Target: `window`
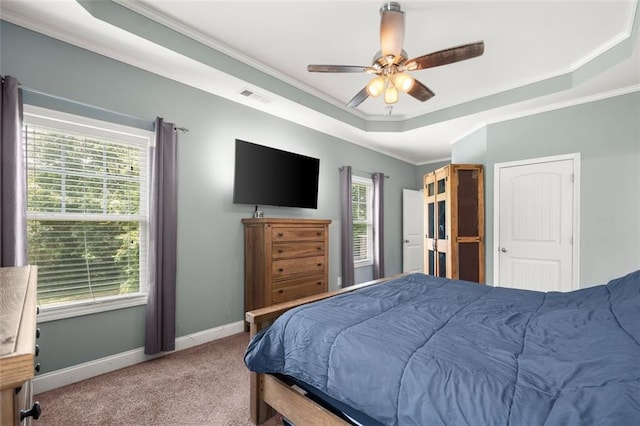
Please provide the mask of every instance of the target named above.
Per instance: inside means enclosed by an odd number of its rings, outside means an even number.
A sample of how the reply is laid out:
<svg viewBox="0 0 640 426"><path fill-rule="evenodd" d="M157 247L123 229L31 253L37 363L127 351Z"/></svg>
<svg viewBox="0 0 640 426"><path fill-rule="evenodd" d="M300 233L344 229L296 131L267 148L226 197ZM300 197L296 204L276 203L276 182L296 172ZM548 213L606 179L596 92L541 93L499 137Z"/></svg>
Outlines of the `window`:
<svg viewBox="0 0 640 426"><path fill-rule="evenodd" d="M152 139L150 132L34 108L25 111L24 130L26 143L28 255L28 262L38 266L38 302L43 309L43 319L54 319L144 303L146 290L146 277L148 242L148 204L147 200L149 149Z"/></svg>
<svg viewBox="0 0 640 426"><path fill-rule="evenodd" d="M373 183L371 179L354 176L352 178L352 207L353 229L353 245L354 267L373 265L373 232L372 209L372 201Z"/></svg>

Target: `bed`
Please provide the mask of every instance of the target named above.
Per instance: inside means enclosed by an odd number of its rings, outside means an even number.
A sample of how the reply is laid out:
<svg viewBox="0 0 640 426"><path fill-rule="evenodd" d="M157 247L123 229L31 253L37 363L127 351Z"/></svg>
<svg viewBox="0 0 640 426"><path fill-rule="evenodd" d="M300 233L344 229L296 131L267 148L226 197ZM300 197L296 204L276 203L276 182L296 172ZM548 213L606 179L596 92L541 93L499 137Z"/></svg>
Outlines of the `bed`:
<svg viewBox="0 0 640 426"><path fill-rule="evenodd" d="M487 286L417 274L396 277L247 313L253 335L244 359L251 372L251 412L253 423L260 423L273 414L272 408L298 426L309 424L457 425L462 424L521 425L554 424L638 424L640 417L640 270L606 284L567 293L545 293Z"/></svg>

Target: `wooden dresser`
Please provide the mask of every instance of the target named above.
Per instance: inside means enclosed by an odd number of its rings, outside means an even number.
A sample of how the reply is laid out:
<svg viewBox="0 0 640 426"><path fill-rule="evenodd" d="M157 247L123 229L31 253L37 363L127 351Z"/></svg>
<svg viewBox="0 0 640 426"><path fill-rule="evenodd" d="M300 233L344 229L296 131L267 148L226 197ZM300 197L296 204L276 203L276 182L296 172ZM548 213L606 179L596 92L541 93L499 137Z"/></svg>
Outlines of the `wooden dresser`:
<svg viewBox="0 0 640 426"><path fill-rule="evenodd" d="M328 227L331 220L258 218L259 219L243 219L245 238L245 312L283 302L327 291L328 287Z"/></svg>
<svg viewBox="0 0 640 426"><path fill-rule="evenodd" d="M32 397L31 380L35 374L34 365L35 357L37 353L36 344L36 320L37 308L36 304L37 268L32 266L0 268L0 425L5 426L31 424L31 419L37 419L40 415L40 406L37 402L32 405Z"/></svg>

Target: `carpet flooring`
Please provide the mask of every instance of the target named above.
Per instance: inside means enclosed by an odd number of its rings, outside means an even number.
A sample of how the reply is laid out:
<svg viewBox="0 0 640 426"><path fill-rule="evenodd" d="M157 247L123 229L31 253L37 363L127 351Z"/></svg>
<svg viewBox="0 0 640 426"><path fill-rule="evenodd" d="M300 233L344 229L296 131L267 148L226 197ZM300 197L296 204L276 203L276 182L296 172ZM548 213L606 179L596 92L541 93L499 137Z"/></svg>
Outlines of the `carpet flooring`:
<svg viewBox="0 0 640 426"><path fill-rule="evenodd" d="M33 425L42 426L102 425L169 426L204 426L251 425L249 417L249 373L243 362L243 355L249 340L248 333L241 333L76 383L36 395L34 399L42 404L42 416ZM267 421L264 426L273 426L283 424L278 416Z"/></svg>

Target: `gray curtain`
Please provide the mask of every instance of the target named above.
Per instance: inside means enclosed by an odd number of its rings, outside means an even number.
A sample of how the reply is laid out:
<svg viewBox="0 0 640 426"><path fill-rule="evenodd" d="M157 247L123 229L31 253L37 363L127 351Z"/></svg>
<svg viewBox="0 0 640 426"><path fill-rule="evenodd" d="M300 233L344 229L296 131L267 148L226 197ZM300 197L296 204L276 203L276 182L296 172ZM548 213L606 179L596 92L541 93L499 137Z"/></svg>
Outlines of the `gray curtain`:
<svg viewBox="0 0 640 426"><path fill-rule="evenodd" d="M157 118L155 123L156 143L151 151L150 215L149 232L150 244L149 251L148 296L146 316L145 354L153 354L163 351L175 350L176 267L177 233L177 189L176 180L177 136L174 124L164 122L163 118Z"/></svg>
<svg viewBox="0 0 640 426"><path fill-rule="evenodd" d="M372 173L373 187L373 228L375 235L374 235L373 258L373 278L377 279L385 277L384 258L384 225L383 204L384 206L383 190L385 175L382 173Z"/></svg>
<svg viewBox="0 0 640 426"><path fill-rule="evenodd" d="M22 266L27 264L26 186L25 155L25 148L22 138L23 113L22 94L18 81L12 76L2 77L0 112L1 127L0 144L0 266Z"/></svg>
<svg viewBox="0 0 640 426"><path fill-rule="evenodd" d="M354 268L353 245L353 231L352 208L352 170L351 166L342 166L340 170L341 204L341 254L342 276L342 287L347 287L354 284Z"/></svg>

